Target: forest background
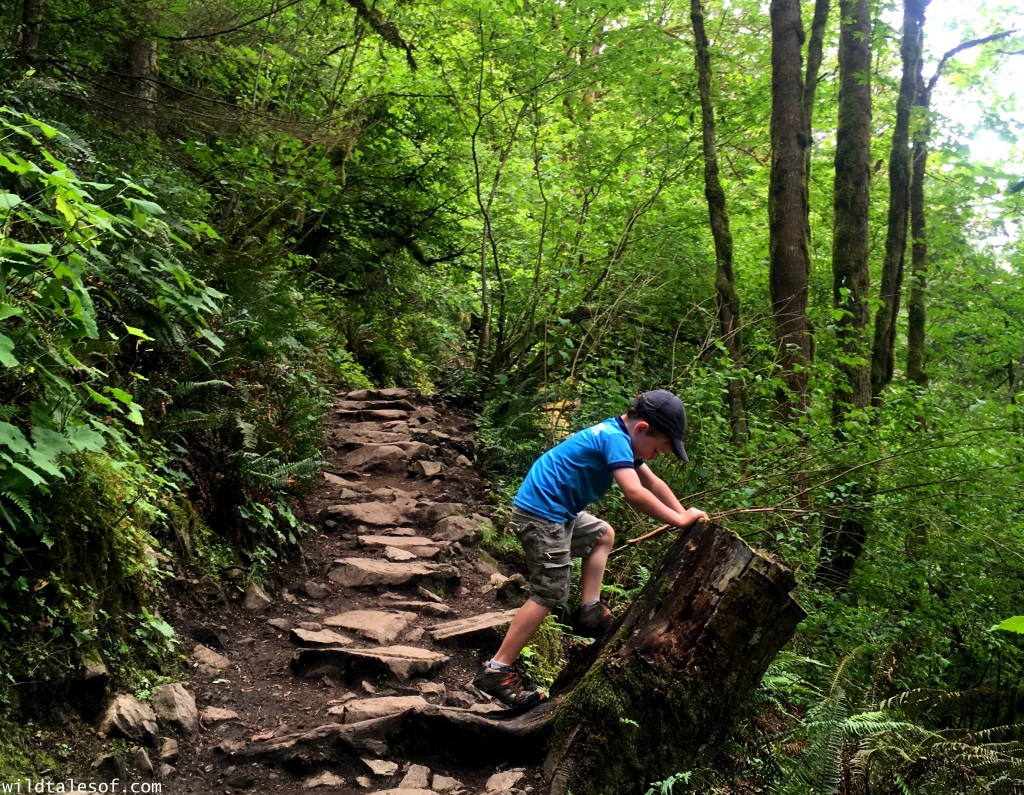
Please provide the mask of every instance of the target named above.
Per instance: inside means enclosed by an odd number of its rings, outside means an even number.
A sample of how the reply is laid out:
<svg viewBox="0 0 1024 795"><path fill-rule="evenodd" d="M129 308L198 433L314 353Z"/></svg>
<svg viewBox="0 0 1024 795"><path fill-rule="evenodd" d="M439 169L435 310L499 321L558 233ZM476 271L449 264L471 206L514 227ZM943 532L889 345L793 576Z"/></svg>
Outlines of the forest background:
<svg viewBox="0 0 1024 795"><path fill-rule="evenodd" d="M477 464L490 474L501 507L534 457L563 432L617 412L642 388L673 387L688 405L690 464L659 467L687 501L796 568L808 620L766 677L758 721L741 731L733 758L677 777L705 790L748 779L777 792L1010 792L1024 780L1024 597L1021 378L1024 365L1021 132L1019 7L988 1L944 28L949 1L801 3L492 0L366 3L362 0L5 0L0 6L0 390L0 695L3 773L54 763L24 756L42 698L72 688L83 663L102 660L121 684L146 693L176 640L157 609L170 555L236 587L294 557L304 527L290 508L320 470L321 423L333 389L395 384L422 387L479 418ZM664 547L653 539L616 561L607 598L624 603L648 577ZM602 505L624 537L650 530L614 493Z"/></svg>

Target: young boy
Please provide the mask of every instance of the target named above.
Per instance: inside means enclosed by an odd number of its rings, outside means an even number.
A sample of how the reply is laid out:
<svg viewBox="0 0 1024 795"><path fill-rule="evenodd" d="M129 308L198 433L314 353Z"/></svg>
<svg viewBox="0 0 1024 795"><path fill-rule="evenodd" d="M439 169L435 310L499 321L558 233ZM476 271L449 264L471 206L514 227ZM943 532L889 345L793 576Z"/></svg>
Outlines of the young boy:
<svg viewBox="0 0 1024 795"><path fill-rule="evenodd" d="M530 707L542 700L543 694L525 687L512 665L552 608L567 601L569 590L572 557L581 557L581 603L572 616L573 630L583 636L596 637L609 629L614 620L607 606L599 600L606 562L614 540L614 531L607 523L583 510L588 504L600 498L615 481L632 507L663 523L683 527L708 516L703 510L684 508L663 480L657 477L644 462L671 451L683 461L689 461L682 442L686 426L686 414L680 399L666 389L642 393L624 414L580 431L543 454L531 467L513 502L510 525L522 543L528 568L532 596L515 614L498 653L484 664L472 683L476 688L512 707Z"/></svg>

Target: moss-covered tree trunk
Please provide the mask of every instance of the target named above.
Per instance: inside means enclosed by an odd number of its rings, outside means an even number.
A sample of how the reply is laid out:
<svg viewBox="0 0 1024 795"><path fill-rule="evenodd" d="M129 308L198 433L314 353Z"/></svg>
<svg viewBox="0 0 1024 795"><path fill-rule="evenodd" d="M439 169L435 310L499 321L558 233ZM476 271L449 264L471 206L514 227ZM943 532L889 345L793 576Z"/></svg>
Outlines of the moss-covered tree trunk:
<svg viewBox="0 0 1024 795"><path fill-rule="evenodd" d="M785 416L802 413L808 405L808 372L812 357L811 323L807 314L810 268L808 229L808 201L805 153L809 144L806 135L802 65L802 45L804 37L799 0L772 0L770 7L772 38L772 104L770 128L772 155L768 203L770 232L770 287L779 361L787 387L779 396L780 411Z"/></svg>
<svg viewBox="0 0 1024 795"><path fill-rule="evenodd" d="M739 293L736 286L733 269L733 241L726 204L726 196L720 178L715 135L714 109L711 93L712 70L708 39L705 30L703 5L700 0L691 0L691 21L694 29L696 61L701 108L705 189L716 256L716 274L715 279L716 303L721 339L732 363L737 367L742 364L742 349ZM730 378L727 383L728 412L733 444L739 446L747 441L746 399L742 381L738 378Z"/></svg>
<svg viewBox="0 0 1024 795"><path fill-rule="evenodd" d="M563 673L552 692L557 705L545 769L552 795L577 795L644 792L649 783L715 760L738 715L746 708L768 665L791 636L805 613L789 593L796 583L791 572L724 529L703 522L681 534L656 573L603 645L592 647Z"/></svg>

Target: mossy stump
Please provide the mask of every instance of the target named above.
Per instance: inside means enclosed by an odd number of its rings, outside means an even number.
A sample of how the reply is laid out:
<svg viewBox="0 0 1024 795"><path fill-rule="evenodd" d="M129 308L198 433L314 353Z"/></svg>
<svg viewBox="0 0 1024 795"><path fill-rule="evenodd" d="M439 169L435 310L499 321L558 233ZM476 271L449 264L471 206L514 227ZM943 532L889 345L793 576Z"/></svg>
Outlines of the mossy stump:
<svg viewBox="0 0 1024 795"><path fill-rule="evenodd" d="M554 686L553 695L561 701L553 716L553 729L545 770L552 795L607 795L611 793L643 793L652 781L712 763L728 737L740 712L747 706L768 665L792 635L805 614L789 593L796 584L791 570L758 553L733 534L704 521L680 535L654 576L605 642L572 664Z"/></svg>

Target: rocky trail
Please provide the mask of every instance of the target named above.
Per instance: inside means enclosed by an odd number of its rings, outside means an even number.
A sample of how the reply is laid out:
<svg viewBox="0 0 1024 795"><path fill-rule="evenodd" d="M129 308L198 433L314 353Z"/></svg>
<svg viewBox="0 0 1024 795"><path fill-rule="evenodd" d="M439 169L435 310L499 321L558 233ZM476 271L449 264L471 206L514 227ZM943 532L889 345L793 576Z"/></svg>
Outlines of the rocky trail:
<svg viewBox="0 0 1024 795"><path fill-rule="evenodd" d="M474 545L489 522L484 483L471 466L472 432L470 424L409 390L385 389L350 393L337 400L327 429L328 459L322 482L305 506L316 531L303 540L304 565L286 580L263 589L250 585L244 601L226 599L199 580L178 578L178 600L166 615L181 637L181 682L155 687L152 708L124 695L110 704L99 728L105 735L127 737L130 752L98 761L91 778L159 783L160 787L136 790L182 795L205 793L363 793L425 795L432 793L530 793L540 782L536 764L486 740L486 723L509 715L499 706L469 685L481 659L494 650L523 595L522 577L507 578ZM417 743L417 733L433 734L431 718L441 714L473 729L439 745L436 735Z"/></svg>

